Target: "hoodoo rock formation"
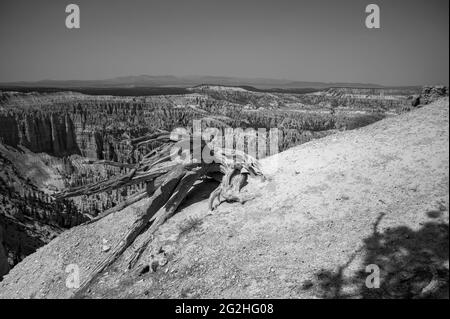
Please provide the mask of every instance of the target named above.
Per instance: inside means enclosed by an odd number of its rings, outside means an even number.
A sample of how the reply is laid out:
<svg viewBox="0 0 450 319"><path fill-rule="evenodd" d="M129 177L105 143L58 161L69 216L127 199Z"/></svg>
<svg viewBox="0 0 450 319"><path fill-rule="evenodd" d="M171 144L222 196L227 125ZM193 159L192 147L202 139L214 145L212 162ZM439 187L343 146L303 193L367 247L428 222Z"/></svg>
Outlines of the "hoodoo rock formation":
<svg viewBox="0 0 450 319"><path fill-rule="evenodd" d="M118 161L127 161L124 151L118 141L124 132L130 135L138 135L158 129L171 129L176 126L186 126L195 118L211 113L230 117L233 123L238 126L243 125L242 120L254 127L280 126L285 117L292 118L298 111L307 112L318 118L306 121L302 120L294 127L290 127L302 132L315 132L344 127L353 128L381 119L380 114L398 114L411 104L411 96L416 90L334 88L324 91L307 94L290 94L254 92L243 89L210 86L191 88L192 94L175 96L129 97L92 96L68 92L42 94L5 92L0 94L0 141L14 147L21 145L36 153L44 152L59 157L79 154L85 157ZM334 115L328 118L322 113L331 111ZM280 115L272 114L276 108ZM318 120L324 123L310 123Z"/></svg>

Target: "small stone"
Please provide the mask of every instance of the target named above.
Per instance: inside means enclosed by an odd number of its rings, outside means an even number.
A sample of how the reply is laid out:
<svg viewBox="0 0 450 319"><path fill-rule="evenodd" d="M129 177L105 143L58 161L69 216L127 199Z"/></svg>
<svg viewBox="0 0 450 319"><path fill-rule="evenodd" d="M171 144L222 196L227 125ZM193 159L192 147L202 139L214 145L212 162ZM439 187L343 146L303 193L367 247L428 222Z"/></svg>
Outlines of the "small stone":
<svg viewBox="0 0 450 319"><path fill-rule="evenodd" d="M156 261L152 261L151 266L151 268L152 272L156 272L158 268L159 264L159 262L155 260Z"/></svg>
<svg viewBox="0 0 450 319"><path fill-rule="evenodd" d="M311 280L307 280L303 282L301 286L301 287L303 290L307 290L311 288L311 286L312 288L314 284L313 283Z"/></svg>
<svg viewBox="0 0 450 319"><path fill-rule="evenodd" d="M164 257L160 259L159 262L159 266L163 267L164 266L168 263L168 259L165 257Z"/></svg>

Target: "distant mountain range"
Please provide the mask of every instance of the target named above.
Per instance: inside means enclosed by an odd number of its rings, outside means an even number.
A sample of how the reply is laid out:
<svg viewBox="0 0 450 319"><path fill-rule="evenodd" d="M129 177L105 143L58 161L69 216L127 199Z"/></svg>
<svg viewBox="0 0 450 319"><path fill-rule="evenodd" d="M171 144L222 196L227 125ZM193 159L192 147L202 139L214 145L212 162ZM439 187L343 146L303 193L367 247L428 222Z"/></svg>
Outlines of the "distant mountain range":
<svg viewBox="0 0 450 319"><path fill-rule="evenodd" d="M0 83L0 87L11 87L62 88L135 88L142 87L190 87L203 84L209 84L229 86L250 86L261 89L280 88L280 89L303 88L352 87L377 88L384 86L374 84L358 83L336 83L314 82L298 81L278 79L258 78L243 78L215 76L190 76L178 77L169 75L165 76L137 75L139 76L125 76L102 80L66 80L62 81L54 80L45 80L33 82L20 82Z"/></svg>

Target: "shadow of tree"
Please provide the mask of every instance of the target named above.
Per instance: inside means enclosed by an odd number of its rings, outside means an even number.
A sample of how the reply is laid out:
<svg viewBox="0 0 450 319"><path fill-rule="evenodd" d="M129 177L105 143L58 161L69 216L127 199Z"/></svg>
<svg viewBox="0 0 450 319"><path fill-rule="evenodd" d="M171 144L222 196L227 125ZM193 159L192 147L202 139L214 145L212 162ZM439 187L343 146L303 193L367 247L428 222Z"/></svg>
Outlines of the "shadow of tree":
<svg viewBox="0 0 450 319"><path fill-rule="evenodd" d="M422 225L420 229L416 230L403 226L388 229L382 233L377 232L377 226L383 217L382 213L373 226L373 234L364 240L362 248L355 252L344 265L333 271L327 270L322 270L315 275L317 293L319 297L328 298L449 298L449 270L448 266L449 254L449 227L448 223L430 221ZM371 272L366 272L366 265L376 264L380 270L380 288L368 288L365 281ZM360 252L364 254L363 268L359 270L349 278L344 276L344 272Z"/></svg>
<svg viewBox="0 0 450 319"><path fill-rule="evenodd" d="M196 203L204 200L209 198L210 194L218 187L220 183L214 180L203 180L202 182L195 184L179 207L177 212L183 209Z"/></svg>

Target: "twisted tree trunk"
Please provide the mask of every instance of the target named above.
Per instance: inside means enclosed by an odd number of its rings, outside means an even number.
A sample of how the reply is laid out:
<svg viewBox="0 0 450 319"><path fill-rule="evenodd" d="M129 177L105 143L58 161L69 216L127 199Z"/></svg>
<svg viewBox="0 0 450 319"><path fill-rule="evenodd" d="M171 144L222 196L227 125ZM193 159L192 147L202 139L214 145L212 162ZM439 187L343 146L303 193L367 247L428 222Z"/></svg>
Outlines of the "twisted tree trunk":
<svg viewBox="0 0 450 319"><path fill-rule="evenodd" d="M109 256L90 272L74 293L75 296L83 291L103 270L114 262L134 241L147 225L150 220L169 199L180 180L186 173L185 169L181 166L169 174L164 182L154 193L143 212L133 224L129 231L125 235L121 241L115 246Z"/></svg>

